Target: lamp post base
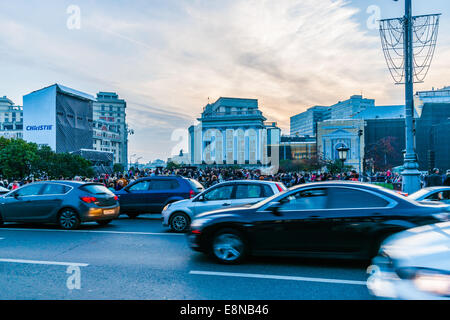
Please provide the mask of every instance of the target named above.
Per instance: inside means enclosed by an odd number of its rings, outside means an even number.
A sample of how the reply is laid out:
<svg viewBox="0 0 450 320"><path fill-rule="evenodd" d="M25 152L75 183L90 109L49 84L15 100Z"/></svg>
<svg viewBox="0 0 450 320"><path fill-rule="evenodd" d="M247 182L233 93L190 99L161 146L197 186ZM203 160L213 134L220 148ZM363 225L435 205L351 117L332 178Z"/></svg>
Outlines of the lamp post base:
<svg viewBox="0 0 450 320"><path fill-rule="evenodd" d="M418 171L419 166L417 162L415 161L411 161L405 160L404 166L404 170L401 172L402 178L402 188L403 192L408 194L409 195L421 189L420 176L421 174L419 170Z"/></svg>

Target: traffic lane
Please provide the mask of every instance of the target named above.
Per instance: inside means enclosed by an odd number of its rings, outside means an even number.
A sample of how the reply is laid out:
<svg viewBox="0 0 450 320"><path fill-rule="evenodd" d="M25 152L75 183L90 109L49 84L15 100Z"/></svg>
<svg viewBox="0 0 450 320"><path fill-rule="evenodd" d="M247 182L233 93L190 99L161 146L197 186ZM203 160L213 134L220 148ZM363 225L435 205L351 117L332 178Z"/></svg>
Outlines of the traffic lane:
<svg viewBox="0 0 450 320"><path fill-rule="evenodd" d="M219 265L224 271L232 271L237 266L230 266L220 265L207 258L204 254L194 252L189 248L185 235L170 232L163 228L158 220L149 219L137 220L124 218L118 220L112 225L102 227L95 224L91 225L86 224L80 231L64 231L57 228L47 232L47 229L37 229L29 226L25 228L17 228L0 229L0 236L13 233L17 230L17 234L12 242L6 242L0 249L0 253L8 247L13 254L16 247L21 252L33 255L36 249L43 249L45 257L50 259L54 257L64 256L62 252L70 252L84 257L85 247L89 247L88 254L91 250L97 252L96 259L111 259L111 252L116 252L112 259L122 255L128 256L134 253L138 258L144 254L149 257L158 257L172 261L177 260L179 264L188 262L192 264L192 269L199 268L206 271L216 270ZM365 277L365 271L369 263L347 260L281 258L283 257L251 257L243 265L238 267L250 273L262 273L274 270L283 274L297 271L299 268L316 277L328 277L330 270L343 278L357 276L357 281ZM92 258L89 253L86 258ZM154 259L149 263L155 263Z"/></svg>
<svg viewBox="0 0 450 320"><path fill-rule="evenodd" d="M66 260L70 261L85 260L95 264L107 264L113 267L119 267L125 264L131 264L154 265L159 267L168 266L175 269L175 265L186 265L185 253L189 252L184 235L169 233L141 233L111 230L104 230L108 228L69 231L40 229L13 229L0 230L3 239L0 248L0 258L10 258L34 260L47 260L51 261Z"/></svg>
<svg viewBox="0 0 450 320"><path fill-rule="evenodd" d="M96 228L87 232L48 230L23 229L17 230L13 229L3 230L2 234L4 238L0 247L0 258L20 258L33 260L82 259L93 263L117 265L130 264L139 264L165 268L208 271L218 271L231 272L235 270L246 273L269 273L298 275L297 272L316 277L328 277L332 274L345 279L359 280L364 279L367 265L361 262L333 260L321 260L272 257L251 257L240 266L228 266L218 264L202 253L193 252L189 247L185 235L170 233L164 233L136 234L133 230L130 234L123 230L119 232Z"/></svg>
<svg viewBox="0 0 450 320"><path fill-rule="evenodd" d="M126 216L122 215L115 219L107 226L101 226L94 222L89 222L81 224L79 230L103 230L116 231L139 232L171 233L173 233L170 229L162 225L161 214L145 214L133 219ZM41 230L45 229L52 230L62 230L59 226L52 224L42 224L20 223L5 223L0 229L0 234L3 229L20 229Z"/></svg>
<svg viewBox="0 0 450 320"><path fill-rule="evenodd" d="M360 284L343 284L255 278L241 278L214 276L192 275L183 270L171 270L131 264L124 265L119 268L113 268L109 265L90 265L79 269L79 288L70 288L72 273L68 271L68 267L60 266L54 266L5 263L0 263L0 286L8 289L0 291L0 299L68 299L109 300L113 299L128 300L256 300L330 300L334 299L345 300L371 299L365 286Z"/></svg>
<svg viewBox="0 0 450 320"><path fill-rule="evenodd" d="M183 235L166 234L147 236L134 234L58 232L43 230L36 232L31 229L23 231L3 231L5 241L0 248L0 259L5 257L67 261L81 261L90 264L83 272L84 283L88 285L83 292L74 290L70 295L64 291L50 292L47 298L52 299L76 298L97 299L314 299L363 299L370 298L364 286L310 282L253 278L194 275L192 271L216 271L234 273L273 275L300 277L355 280L364 281L366 277L364 266L347 261L331 261L278 258L251 258L244 265L234 266L225 266L216 264L202 254L191 252ZM41 290L39 283L53 281L52 271L47 273L44 266L36 266L37 270L42 270L40 274L27 277L26 272L31 267L15 264L15 270L26 269L20 278L16 278L18 287L24 284L32 291L30 298L37 297L36 293ZM274 282L282 283L281 288L272 294L264 286L272 287ZM300 292L282 292L299 286L303 288ZM259 283L257 291L249 290L255 283ZM217 291L223 281L227 286ZM242 291L235 291L238 286ZM131 222L132 227L137 222Z"/></svg>

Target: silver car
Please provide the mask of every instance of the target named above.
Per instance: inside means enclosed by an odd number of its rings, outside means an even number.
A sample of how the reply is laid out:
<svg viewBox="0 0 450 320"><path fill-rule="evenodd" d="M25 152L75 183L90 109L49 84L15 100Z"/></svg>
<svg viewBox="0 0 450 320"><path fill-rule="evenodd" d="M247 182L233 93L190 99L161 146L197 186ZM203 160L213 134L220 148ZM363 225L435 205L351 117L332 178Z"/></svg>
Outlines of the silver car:
<svg viewBox="0 0 450 320"><path fill-rule="evenodd" d="M439 187L432 187L424 188L408 196L408 198L412 199L416 201L437 202L450 205L450 187L446 186L441 186Z"/></svg>
<svg viewBox="0 0 450 320"><path fill-rule="evenodd" d="M367 271L371 274L367 282L368 289L375 296L381 298L417 300L438 300L443 299L450 300L450 222L422 226L399 233L388 238L381 246L379 254Z"/></svg>
<svg viewBox="0 0 450 320"><path fill-rule="evenodd" d="M221 183L213 186L191 199L183 200L167 205L162 212L163 226L169 226L174 232L185 232L189 228L191 219L197 215L208 211L256 203L270 196L287 190L284 184L279 182L252 180L238 180Z"/></svg>

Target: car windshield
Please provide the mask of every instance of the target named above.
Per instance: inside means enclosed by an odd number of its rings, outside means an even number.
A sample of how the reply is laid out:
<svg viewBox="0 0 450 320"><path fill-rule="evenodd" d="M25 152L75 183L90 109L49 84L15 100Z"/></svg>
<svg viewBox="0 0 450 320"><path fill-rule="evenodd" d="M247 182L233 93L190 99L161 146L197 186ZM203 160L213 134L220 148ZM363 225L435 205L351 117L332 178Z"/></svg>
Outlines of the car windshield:
<svg viewBox="0 0 450 320"><path fill-rule="evenodd" d="M252 205L251 208L259 208L266 204L271 202L272 201L276 198L285 194L288 190L284 190L286 191L281 192L267 198Z"/></svg>
<svg viewBox="0 0 450 320"><path fill-rule="evenodd" d="M419 199L424 196L430 192L430 190L426 189L422 189L410 195L409 196L408 198L415 200Z"/></svg>
<svg viewBox="0 0 450 320"><path fill-rule="evenodd" d="M193 179L189 179L190 184L193 188L194 189L198 192L200 192L204 191L204 189L203 185L201 185L198 181Z"/></svg>
<svg viewBox="0 0 450 320"><path fill-rule="evenodd" d="M105 186L97 184L88 184L90 185L85 185L80 188L81 189L92 194L99 195L113 195L113 193L108 189Z"/></svg>

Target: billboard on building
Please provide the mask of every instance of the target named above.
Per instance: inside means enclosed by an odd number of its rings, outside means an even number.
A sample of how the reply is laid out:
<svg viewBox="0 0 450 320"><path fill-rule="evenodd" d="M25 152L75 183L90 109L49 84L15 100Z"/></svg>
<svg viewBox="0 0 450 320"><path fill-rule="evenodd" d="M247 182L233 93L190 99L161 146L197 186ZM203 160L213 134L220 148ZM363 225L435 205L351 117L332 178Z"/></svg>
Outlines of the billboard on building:
<svg viewBox="0 0 450 320"><path fill-rule="evenodd" d="M49 145L54 151L59 153L72 152L82 149L92 149L93 143L93 108L92 106L94 98L84 93L56 84L55 85L36 91L24 96L23 118L24 120L24 140L42 145Z"/></svg>

